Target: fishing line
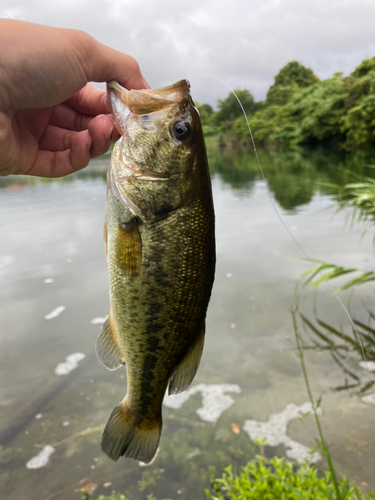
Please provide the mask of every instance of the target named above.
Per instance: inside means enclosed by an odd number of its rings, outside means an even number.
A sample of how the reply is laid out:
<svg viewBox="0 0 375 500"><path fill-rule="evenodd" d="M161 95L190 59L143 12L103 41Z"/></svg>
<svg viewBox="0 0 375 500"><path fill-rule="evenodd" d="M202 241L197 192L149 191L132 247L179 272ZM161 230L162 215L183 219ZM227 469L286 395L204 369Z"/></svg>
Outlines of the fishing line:
<svg viewBox="0 0 375 500"><path fill-rule="evenodd" d="M277 216L285 229L294 242L312 265L316 268L318 268L317 264L312 260L288 228L278 210L274 200L268 183L264 174L264 172L260 162L255 143L249 121L244 108L239 98L233 89L228 84L218 77L207 73L192 73L187 76L209 76L219 81L229 89L237 100L245 118L256 159L261 175L266 186L267 192L275 212L276 212ZM361 340L357 329L347 309L338 295L334 295L345 312L356 335L361 349L363 359L366 364L366 368L368 369L367 362ZM329 280L325 281L332 290L334 289ZM319 274L323 276L321 271Z"/></svg>

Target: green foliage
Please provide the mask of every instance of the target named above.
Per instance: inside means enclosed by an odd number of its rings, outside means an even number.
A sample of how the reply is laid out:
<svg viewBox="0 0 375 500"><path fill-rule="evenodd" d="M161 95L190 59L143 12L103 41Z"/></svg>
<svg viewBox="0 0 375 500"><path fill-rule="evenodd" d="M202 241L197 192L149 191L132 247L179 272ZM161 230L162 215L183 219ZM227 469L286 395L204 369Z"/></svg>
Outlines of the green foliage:
<svg viewBox="0 0 375 500"><path fill-rule="evenodd" d="M365 146L372 146L375 142L375 94L373 95L363 96L359 101L357 105L348 110L347 114L342 119L341 131L346 134L346 143L348 147ZM373 76L375 83L375 73Z"/></svg>
<svg viewBox="0 0 375 500"><path fill-rule="evenodd" d="M275 83L270 88L267 94L267 100L269 104L284 105L287 103L298 89L308 87L319 81L319 79L310 68L305 67L296 61L292 61L282 68L279 73L275 77Z"/></svg>
<svg viewBox="0 0 375 500"><path fill-rule="evenodd" d="M336 78L332 78L311 86L306 90L295 95L293 99L288 105L288 109L290 116L296 118L300 126L300 134L298 138L298 142L308 143L316 140L321 141L335 136L336 137L340 135L340 122L344 105L344 93L343 89L344 85L342 80Z"/></svg>
<svg viewBox="0 0 375 500"><path fill-rule="evenodd" d="M249 118L254 138L258 144L264 142L290 145L323 143L333 143L341 145L346 149L353 149L363 146L368 147L375 144L375 57L362 62L348 77L344 77L342 72L336 72L332 78L320 81L310 68L305 67L296 61L292 61L282 68L275 78L275 82L268 91L266 101L255 103L252 94L247 90L236 91ZM227 98L219 101L217 113L208 105L199 105L203 124L208 127L204 131L209 135L217 134L221 131L230 131L234 138L250 140L249 132L241 109L235 96L231 92ZM228 144L233 141L228 137Z"/></svg>
<svg viewBox="0 0 375 500"><path fill-rule="evenodd" d="M285 65L275 77L275 86L282 86L295 85L299 87L307 87L319 81L319 78L315 75L311 69L304 66L296 61L291 61Z"/></svg>
<svg viewBox="0 0 375 500"><path fill-rule="evenodd" d="M375 57L371 57L373 58L363 60L360 65L356 67L356 69L352 72L351 76L355 78L359 78L366 75L370 72L374 72L375 70Z"/></svg>
<svg viewBox="0 0 375 500"><path fill-rule="evenodd" d="M235 95L231 92L226 99L218 99L218 111L215 115L215 120L216 124L221 124L224 122L231 122L238 117L243 115L243 113ZM244 90L236 89L235 92L241 102L246 114L249 114L255 111L255 107L256 108L254 99L252 95L249 90Z"/></svg>
<svg viewBox="0 0 375 500"><path fill-rule="evenodd" d="M374 220L375 216L375 180L367 176L355 174L349 172L350 176L358 180L360 182L352 182L348 183L343 186L334 184L324 184L336 195L338 211L346 208L353 208L352 221L356 219L361 220Z"/></svg>
<svg viewBox="0 0 375 500"><path fill-rule="evenodd" d="M362 271L356 268L347 268L343 266L340 266L315 259L303 259L311 262L315 262L316 264L302 275L302 279L306 278L303 285L310 285L308 290L312 290L322 283L337 278L342 277L350 273L357 273L356 278L351 278L346 284L334 290L333 295L335 295L340 292L371 281L375 281L375 273L371 271Z"/></svg>
<svg viewBox="0 0 375 500"><path fill-rule="evenodd" d="M212 107L208 104L202 104L196 103L197 108L199 112L202 123L209 123L214 113L214 111Z"/></svg>
<svg viewBox="0 0 375 500"><path fill-rule="evenodd" d="M243 472L237 475L232 472L231 467L227 467L221 478L211 478L212 493L206 490L207 499L212 500L305 500L326 500L335 498L335 489L330 472L325 472L323 476L319 477L317 469L307 463L299 466L282 458L273 457L270 461L258 456L254 461L250 462L243 468ZM364 500L365 496L361 493L356 485L345 478L340 481L340 498L348 500Z"/></svg>

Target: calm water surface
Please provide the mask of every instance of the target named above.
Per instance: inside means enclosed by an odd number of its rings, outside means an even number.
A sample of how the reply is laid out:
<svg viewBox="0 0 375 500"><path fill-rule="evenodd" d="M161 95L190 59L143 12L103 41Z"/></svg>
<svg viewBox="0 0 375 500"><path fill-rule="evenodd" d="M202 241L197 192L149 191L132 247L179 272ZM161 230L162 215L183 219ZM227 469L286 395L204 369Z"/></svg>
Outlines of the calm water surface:
<svg viewBox="0 0 375 500"><path fill-rule="evenodd" d="M145 499L152 492L157 499L203 499L212 469L218 474L231 462L237 469L259 452L243 427L247 421L266 422L272 413L282 413L276 420L281 426L265 448L266 454L283 456L290 450L285 437L307 447L313 447L318 434L312 416L290 419L285 436L282 431L283 411L290 402L300 407L308 400L299 362L294 352L294 335L289 310L297 282L311 264L291 256L303 256L275 213L252 153L212 152L210 156L217 227L217 273L208 316L206 342L201 365L186 401L168 402L163 411L164 427L158 456L150 467L140 467L136 461L122 459L113 464L100 450L101 431L113 408L122 399L126 389L126 369L108 372L97 360L93 350L102 320L109 310L107 272L102 240L106 190L105 173L107 158L94 162L83 172L64 180L9 178L0 183L1 242L0 247L0 383L0 480L1 498L16 500L79 499L78 482L88 477L97 486L92 498L115 491L125 494L129 500ZM344 183L352 180L348 170L367 175L373 171L366 166L372 159L340 156L326 151L266 152L260 155L273 199L285 224L309 256L342 265L373 270L373 232L371 223L349 224L350 211L336 213L331 207L335 196L317 182ZM371 402L373 373L360 366L360 355L348 354L342 370L332 357L330 349L309 349L304 352L314 396L322 395L322 424L337 470L375 489L375 458L374 406ZM323 332L321 322L352 336L349 320L329 287L318 287L314 314L313 294L301 291L300 311ZM374 297L372 288L360 287L350 304L350 315L367 324ZM55 368L73 353L83 353L86 359L68 363L68 375L56 375ZM326 344L305 325L302 334L306 345ZM50 456L43 463L42 450ZM342 294L344 304L349 296ZM325 467L323 459L316 464Z"/></svg>

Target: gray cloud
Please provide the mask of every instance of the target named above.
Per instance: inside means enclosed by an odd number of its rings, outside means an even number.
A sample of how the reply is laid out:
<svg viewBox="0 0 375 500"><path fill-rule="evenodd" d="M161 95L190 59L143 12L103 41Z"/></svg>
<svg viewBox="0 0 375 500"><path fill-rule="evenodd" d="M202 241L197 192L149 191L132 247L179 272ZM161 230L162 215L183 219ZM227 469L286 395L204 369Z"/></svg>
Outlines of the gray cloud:
<svg viewBox="0 0 375 500"><path fill-rule="evenodd" d="M284 64L295 59L312 68L320 78L327 78L337 71L351 72L362 59L375 55L375 37L373 27L375 16L375 1L368 0L233 0L229 2L209 0L193 0L183 3L169 0L57 0L1 0L0 16L7 16L57 26L84 30L102 42L137 58L146 77L153 86L161 86L188 76L192 83L194 96L198 101L214 104L217 98L228 95L228 89L218 81L195 73L208 73L220 78L232 87L249 88L257 99L263 99L275 75Z"/></svg>

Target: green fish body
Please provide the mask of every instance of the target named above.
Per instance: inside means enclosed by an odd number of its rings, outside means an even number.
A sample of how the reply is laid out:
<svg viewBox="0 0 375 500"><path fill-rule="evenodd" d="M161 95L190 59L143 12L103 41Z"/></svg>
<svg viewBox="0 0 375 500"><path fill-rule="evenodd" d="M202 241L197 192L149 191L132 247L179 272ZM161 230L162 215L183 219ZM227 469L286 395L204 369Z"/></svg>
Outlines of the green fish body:
<svg viewBox="0 0 375 500"><path fill-rule="evenodd" d="M149 463L155 455L159 442L162 424L161 406L168 386L170 394L184 391L191 383L197 371L203 348L205 329L205 319L213 282L215 263L214 214L209 174L202 130L199 115L190 96L188 82L182 81L174 85L157 90L127 91L113 81L107 87L117 126L123 134L114 149L108 171L108 183L105 238L109 275L111 309L96 346L99 359L108 369L115 370L125 363L127 372L127 394L121 403L114 409L103 433L102 449L114 461L122 455Z"/></svg>

